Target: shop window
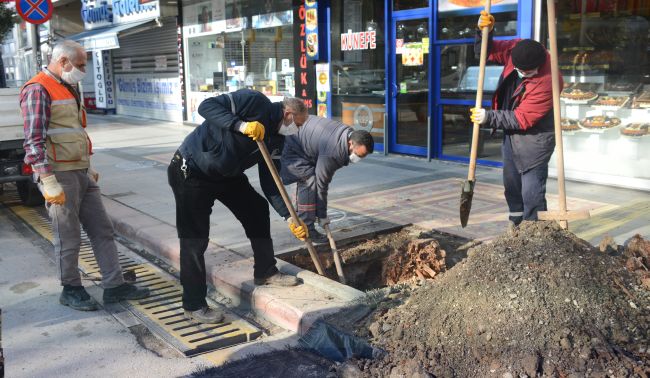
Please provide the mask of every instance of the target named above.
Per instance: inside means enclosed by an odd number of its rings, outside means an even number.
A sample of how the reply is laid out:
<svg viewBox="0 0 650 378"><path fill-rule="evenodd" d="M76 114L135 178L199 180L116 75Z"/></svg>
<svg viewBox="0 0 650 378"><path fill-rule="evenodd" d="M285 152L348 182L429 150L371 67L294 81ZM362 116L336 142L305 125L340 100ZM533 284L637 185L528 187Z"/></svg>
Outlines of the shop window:
<svg viewBox="0 0 650 378"><path fill-rule="evenodd" d="M393 10L395 11L413 9L421 8L425 8L429 6L429 0L393 0Z"/></svg>
<svg viewBox="0 0 650 378"><path fill-rule="evenodd" d="M437 38L440 40L474 39L476 34L479 12L483 9L480 7L476 7L477 2L474 0L442 0L438 2L438 31ZM517 0L503 0L501 1L492 1L493 7L492 13L495 17L495 26L493 32L495 36L515 36L517 33Z"/></svg>
<svg viewBox="0 0 650 378"><path fill-rule="evenodd" d="M472 100L476 98L479 68L479 59L475 56L474 49L474 45L448 45L441 47L440 79L441 93L441 97L445 99L463 99ZM496 89L503 67L487 62L484 85L484 99L489 100Z"/></svg>
<svg viewBox="0 0 650 378"><path fill-rule="evenodd" d="M384 15L384 2L369 0L331 0L331 62L332 100L332 117L355 128L369 131L378 143L383 143L385 104L385 45L383 33L385 24Z"/></svg>
<svg viewBox="0 0 650 378"><path fill-rule="evenodd" d="M224 1L197 2L183 7L187 70L186 79L189 114L189 121L197 123L203 121L196 111L201 101L208 97L245 88L256 90L266 94L274 101L280 101L282 96L295 96L294 73L293 9L291 0L238 1L228 0Z"/></svg>
<svg viewBox="0 0 650 378"><path fill-rule="evenodd" d="M557 2L557 18L559 65L565 84L561 96L561 102L565 165L568 178L574 177L586 180L650 189L650 112L650 56L649 52L650 8L649 2L615 1L588 1ZM546 10L544 2L542 29L543 41L548 38ZM551 166L556 165L553 158Z"/></svg>
<svg viewBox="0 0 650 378"><path fill-rule="evenodd" d="M445 105L442 108L442 155L464 157L469 157L473 127L470 117L469 106ZM501 145L503 137L502 129L493 131L491 128L481 128L479 133L478 154L479 159L494 161L502 161L501 154Z"/></svg>

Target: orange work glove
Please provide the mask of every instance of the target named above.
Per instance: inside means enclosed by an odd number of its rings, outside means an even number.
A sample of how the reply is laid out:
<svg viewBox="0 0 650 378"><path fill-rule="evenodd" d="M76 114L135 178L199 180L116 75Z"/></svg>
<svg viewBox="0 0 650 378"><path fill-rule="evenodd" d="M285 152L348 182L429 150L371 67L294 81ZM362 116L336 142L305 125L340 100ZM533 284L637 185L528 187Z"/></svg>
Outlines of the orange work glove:
<svg viewBox="0 0 650 378"><path fill-rule="evenodd" d="M49 203L60 205L62 205L66 202L65 194L62 187L58 182L55 175L53 173L52 175L40 178L42 185L42 190L45 200Z"/></svg>

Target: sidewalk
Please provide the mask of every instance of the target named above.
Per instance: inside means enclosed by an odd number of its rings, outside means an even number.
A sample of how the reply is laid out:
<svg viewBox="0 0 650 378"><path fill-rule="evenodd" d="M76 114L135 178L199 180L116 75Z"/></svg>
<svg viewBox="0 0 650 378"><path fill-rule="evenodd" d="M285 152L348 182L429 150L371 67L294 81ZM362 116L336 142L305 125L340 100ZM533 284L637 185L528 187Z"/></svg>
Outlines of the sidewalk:
<svg viewBox="0 0 650 378"><path fill-rule="evenodd" d="M470 221L467 228L462 229L459 224L460 181L466 176L467 165L440 161L432 161L396 155L386 156L374 154L361 162L339 170L330 186L330 215L335 238L341 239L411 224L478 239L488 239L501 233L507 226L507 210L503 194L500 169L479 167ZM175 207L172 193L167 183L166 168L173 153L192 128L172 123L116 116L89 116L89 130L95 148L93 166L100 174L100 186L118 231L148 247L173 265L178 265L178 241L175 234ZM596 245L607 233L620 243L635 233L650 235L650 193L583 183L567 182L568 205L570 209L590 209L593 218L570 224L571 230ZM252 287L252 252L240 224L222 204L216 202L211 219L211 245L208 259L211 270L209 280L220 290L236 299L248 295L255 308L268 315L268 304L275 303L279 312L286 311L276 300L278 294ZM331 310L358 293L324 283L319 278L302 272L314 286L293 298L285 292L282 300L293 301L295 313L270 315L272 322L284 317L280 324L285 328L298 331L305 326L302 319L305 314L319 315L322 309ZM284 220L271 209L271 225L276 254L301 248L302 244L291 235ZM550 210L556 208L556 181L549 178L547 189ZM332 303L315 309L304 304L317 296L330 296ZM251 183L259 189L257 169L248 172ZM264 304L254 302L262 299L261 293L265 293ZM286 270L295 272L291 266L282 266ZM310 292L316 286L322 293Z"/></svg>

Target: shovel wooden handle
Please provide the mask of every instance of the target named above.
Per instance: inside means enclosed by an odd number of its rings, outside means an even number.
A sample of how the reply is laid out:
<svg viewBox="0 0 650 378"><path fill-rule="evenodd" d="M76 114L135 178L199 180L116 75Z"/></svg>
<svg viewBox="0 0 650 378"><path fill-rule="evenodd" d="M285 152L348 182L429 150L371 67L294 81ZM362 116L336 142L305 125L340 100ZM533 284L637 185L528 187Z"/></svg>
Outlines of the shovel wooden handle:
<svg viewBox="0 0 650 378"><path fill-rule="evenodd" d="M487 27L482 29L481 50L480 54L478 83L476 97L475 107L478 108L482 107L485 70L487 59L487 51L490 31ZM478 143L480 128L480 124L474 122L473 127L468 175L467 179L474 182L475 178L476 163L478 150ZM489 15L491 7L491 0L486 0L485 6L485 10Z"/></svg>
<svg viewBox="0 0 650 378"><path fill-rule="evenodd" d="M551 61L552 85L554 124L557 160L557 173L559 201L559 209L560 213L566 213L567 207L566 200L564 164L563 149L563 143L561 125L560 86L560 74L558 64L557 33L556 28L556 16L554 0L547 0L548 32L549 30L549 46ZM569 228L567 220L563 220L559 224L565 229Z"/></svg>
<svg viewBox="0 0 650 378"><path fill-rule="evenodd" d="M287 191L279 177L279 175L266 146L263 141L257 141L258 146L271 173L275 183L279 190L284 202L290 213L294 224L299 225L301 224L298 216L289 198ZM315 248L308 236L304 241L313 262L319 274L324 276L324 271Z"/></svg>
<svg viewBox="0 0 650 378"><path fill-rule="evenodd" d="M323 227L326 232L330 245L337 273L339 280L342 284L346 284L346 280L343 272L341 259L337 249L335 241L328 224Z"/></svg>

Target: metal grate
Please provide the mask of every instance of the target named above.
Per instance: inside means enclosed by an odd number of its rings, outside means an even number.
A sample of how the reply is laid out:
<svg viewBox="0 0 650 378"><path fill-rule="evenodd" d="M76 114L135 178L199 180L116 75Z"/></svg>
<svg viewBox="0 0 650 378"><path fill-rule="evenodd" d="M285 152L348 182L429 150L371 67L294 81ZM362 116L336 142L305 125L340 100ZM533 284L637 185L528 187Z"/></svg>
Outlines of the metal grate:
<svg viewBox="0 0 650 378"><path fill-rule="evenodd" d="M184 317L182 305L182 288L177 280L169 279L166 274L150 263L140 263L119 252L119 262L127 277L135 277L134 283L139 286L149 288L151 292L150 298L122 302L150 329L187 356L227 347L255 340L262 335L262 331L244 320L228 312L223 323L208 325L190 321ZM42 213L33 208L22 206L17 199L4 194L0 199L9 209L45 239L52 241L52 233L49 221ZM93 253L91 244L86 234L82 231L79 259L79 269L92 280L101 282L101 273Z"/></svg>

